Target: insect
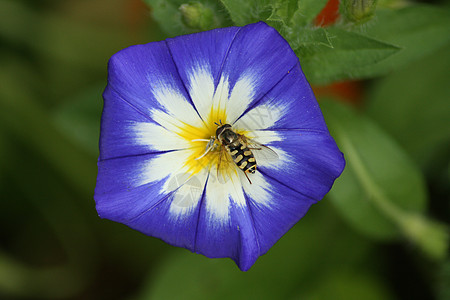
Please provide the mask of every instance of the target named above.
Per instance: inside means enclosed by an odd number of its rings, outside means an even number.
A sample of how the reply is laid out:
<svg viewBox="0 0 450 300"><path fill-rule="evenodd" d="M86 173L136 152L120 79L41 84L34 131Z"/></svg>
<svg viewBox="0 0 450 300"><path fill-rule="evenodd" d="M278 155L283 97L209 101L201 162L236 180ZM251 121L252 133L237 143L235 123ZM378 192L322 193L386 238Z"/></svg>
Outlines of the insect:
<svg viewBox="0 0 450 300"><path fill-rule="evenodd" d="M266 159L275 160L279 158L275 151L264 145L260 144L253 140L249 139L244 135L235 132L230 124L223 124L219 120L220 124L215 123L218 127L216 131L216 135L212 136L210 140L204 139L192 140L195 141L208 141L205 152L199 157L195 159L199 160L211 151L219 151L217 167L217 178L225 182L224 175L220 171L225 163L234 163L237 167L243 171L250 184L252 183L248 175L248 173L254 174L256 172L257 164L255 156ZM216 143L217 140L220 143Z"/></svg>

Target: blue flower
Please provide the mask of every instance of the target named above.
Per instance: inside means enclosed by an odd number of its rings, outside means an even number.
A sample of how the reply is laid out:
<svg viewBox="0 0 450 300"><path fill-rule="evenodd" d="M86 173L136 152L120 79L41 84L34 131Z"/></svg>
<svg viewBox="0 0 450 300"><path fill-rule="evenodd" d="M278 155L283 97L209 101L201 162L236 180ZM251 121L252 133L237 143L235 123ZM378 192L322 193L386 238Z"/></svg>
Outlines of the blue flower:
<svg viewBox="0 0 450 300"><path fill-rule="evenodd" d="M130 47L115 54L109 62L108 83L103 95L104 106L101 124L100 150L97 184L95 192L96 207L100 217L123 223L141 232L208 257L231 257L242 270L248 270L259 256L267 252L281 236L303 217L311 205L324 197L343 170L345 163L342 155L328 131L319 107L301 69L298 59L286 41L272 28L262 22L241 27L223 28ZM277 160L266 159L259 149L253 149L257 165L256 172L245 174L230 158L219 138L214 140L219 123L231 125L234 132L250 141L265 145L276 152Z"/></svg>

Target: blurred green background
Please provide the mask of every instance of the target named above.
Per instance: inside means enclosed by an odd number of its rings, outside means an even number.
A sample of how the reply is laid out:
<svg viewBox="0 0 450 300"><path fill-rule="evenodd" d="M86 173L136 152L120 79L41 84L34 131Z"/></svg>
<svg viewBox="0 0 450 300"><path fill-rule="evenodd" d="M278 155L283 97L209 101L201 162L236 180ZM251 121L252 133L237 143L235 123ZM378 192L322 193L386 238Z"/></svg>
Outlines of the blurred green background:
<svg viewBox="0 0 450 300"><path fill-rule="evenodd" d="M313 56L318 53L333 62L332 55L316 46L308 50L299 40L298 56L305 59L304 71L313 84L328 124L347 160L347 168L329 195L311 208L307 215L246 273L240 272L230 259L209 259L169 245L97 216L93 196L95 184L102 97L107 78L106 67L109 56L130 45L164 39L170 36L216 27L262 20L276 23L296 15L279 13L284 4L297 8L297 1L248 1L248 6L233 8L237 1L202 1L217 16L195 25L184 20L179 8L183 1L135 0L0 0L0 299L372 299L450 299L450 262L447 255L448 237L450 177L450 58L449 1L434 1L414 12L400 9L409 6L403 1L379 1L387 8L397 11L391 16L387 10L359 28L358 39L362 34L378 38L366 44L375 49L384 49L388 58L397 62L386 67L385 61L371 69L338 70L325 74L315 72L322 61ZM330 32L336 37L348 35L348 41L357 39L347 22L338 23L326 31L308 31L316 41ZM401 48L408 49L405 55L392 58L391 53ZM292 33L280 26L281 33L293 44ZM400 13L411 16L408 23L402 24ZM400 22L390 24L379 22L384 18ZM379 46L379 41L389 41L393 45ZM345 45L335 44L334 49L345 49ZM310 30L309 24L295 32ZM402 30L398 37L389 33ZM345 53L358 58L358 52Z"/></svg>

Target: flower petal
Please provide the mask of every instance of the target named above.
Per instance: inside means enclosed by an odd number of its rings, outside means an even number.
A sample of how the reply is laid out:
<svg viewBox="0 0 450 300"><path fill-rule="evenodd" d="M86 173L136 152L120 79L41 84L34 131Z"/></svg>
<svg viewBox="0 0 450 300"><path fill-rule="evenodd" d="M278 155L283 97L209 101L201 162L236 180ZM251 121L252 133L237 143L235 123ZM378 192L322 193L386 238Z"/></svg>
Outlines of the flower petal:
<svg viewBox="0 0 450 300"><path fill-rule="evenodd" d="M236 35L240 29L239 27L229 27L184 36L167 39L167 43L181 78L189 91L192 100L197 110L205 121L211 109L212 100L221 76L221 71L231 45Z"/></svg>
<svg viewBox="0 0 450 300"><path fill-rule="evenodd" d="M233 125L237 128L241 128L249 131L253 130L270 129L302 129L314 131L322 131L327 134L328 131L319 106L315 98L311 88L304 75L298 62L296 66L272 89L257 102Z"/></svg>
<svg viewBox="0 0 450 300"><path fill-rule="evenodd" d="M180 247L184 247L193 251L195 247L196 233L198 225L198 217L204 189L207 173L203 172L191 178L180 186L178 186L177 177L169 181L169 185L177 187L173 193L169 193L166 197L161 199L153 206L126 224L131 227L146 234L159 238L172 245Z"/></svg>
<svg viewBox="0 0 450 300"><path fill-rule="evenodd" d="M299 220L304 216L309 208L316 200L302 194L272 178L265 176L258 172L251 175L252 183L248 182L241 170L238 178L232 178L225 183L218 182L213 179L208 181L200 212L196 238L195 251L210 257L230 257L236 262L241 270L246 271L252 266L259 256L267 252L276 241Z"/></svg>
<svg viewBox="0 0 450 300"><path fill-rule="evenodd" d="M159 200L166 197L189 179L190 176L184 165L187 159L191 154L191 150L181 150L159 153L154 153L103 160L98 162L98 175L95 196L97 211L101 217L122 222L127 222L154 206Z"/></svg>
<svg viewBox="0 0 450 300"><path fill-rule="evenodd" d="M168 151L187 148L191 145L184 139L174 132L163 127L148 118L148 116L144 115L126 101L111 88L111 86L107 86L103 95L105 100L102 117L100 141L100 155L99 160L128 156L132 156L155 152Z"/></svg>
<svg viewBox="0 0 450 300"><path fill-rule="evenodd" d="M298 59L285 40L275 30L264 23L260 22L242 27L232 27L178 37L167 41L180 75L188 90L197 110L205 121L211 109L211 101L215 93L221 96L214 101L225 101L219 107L226 107L228 118L227 122L232 123L254 102L262 97L271 89L298 63Z"/></svg>
<svg viewBox="0 0 450 300"><path fill-rule="evenodd" d="M260 173L256 176L252 176L252 184L243 181L243 186L247 200L248 209L251 215L252 224L259 247L259 251L258 255L262 255L268 251L289 229L305 215L311 205L315 203L316 201L284 185L270 177L265 176ZM258 181L261 181L265 184L254 184Z"/></svg>
<svg viewBox="0 0 450 300"><path fill-rule="evenodd" d="M233 91L227 104L227 110L229 118L228 122L234 123L245 110L251 107L268 92L272 89L290 72L292 68L298 64L298 58L287 43L275 29L262 22L242 27L236 36L231 46L222 70L222 76L229 79L230 85L230 90Z"/></svg>
<svg viewBox="0 0 450 300"><path fill-rule="evenodd" d="M165 41L133 46L120 51L110 58L108 69L108 86L116 92L120 97L144 116L152 119L151 112L155 109L162 111L185 123L195 126L201 124L198 115L195 110L183 84L178 74L178 72ZM105 102L109 100L106 97Z"/></svg>
<svg viewBox="0 0 450 300"><path fill-rule="evenodd" d="M253 151L258 164L258 169L265 177L269 177L290 188L316 201L320 200L330 189L336 178L340 176L345 166L345 161L333 138L328 134L322 132L318 132L305 130L288 130L268 131L258 131L258 139L265 143L279 155L279 161L271 162L266 162L258 157L258 151Z"/></svg>
<svg viewBox="0 0 450 300"><path fill-rule="evenodd" d="M223 184L211 177L207 183L204 200L200 209L196 238L195 251L211 258L222 257L230 257L236 262L241 270L248 270L258 257L259 253L258 245L251 219L250 213L247 207L245 197L242 188L241 182L239 177L234 177Z"/></svg>

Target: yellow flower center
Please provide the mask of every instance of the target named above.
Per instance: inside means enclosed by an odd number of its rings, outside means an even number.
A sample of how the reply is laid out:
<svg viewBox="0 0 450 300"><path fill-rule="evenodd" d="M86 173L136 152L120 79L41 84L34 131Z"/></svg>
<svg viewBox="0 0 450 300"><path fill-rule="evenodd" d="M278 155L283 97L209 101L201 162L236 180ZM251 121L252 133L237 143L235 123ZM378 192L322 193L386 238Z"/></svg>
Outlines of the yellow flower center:
<svg viewBox="0 0 450 300"><path fill-rule="evenodd" d="M227 151L216 137L217 123L227 124L227 114L225 109L217 109L212 108L208 116L204 121L203 126L199 127L192 126L188 124L184 124L185 126L180 128L179 135L188 141L191 145L192 153L187 160L184 167L187 167L188 173L192 176L200 172L205 169L209 171L213 165L217 167L220 174L213 174L214 176L218 175L224 177L230 177L237 174L237 170L231 157ZM209 145L208 144L212 137L216 138L214 142L214 145L206 155L205 154ZM244 132L240 130L236 133L243 134Z"/></svg>

